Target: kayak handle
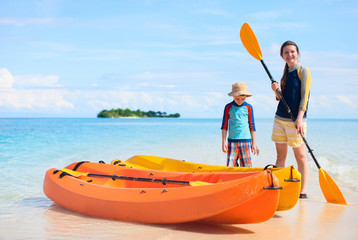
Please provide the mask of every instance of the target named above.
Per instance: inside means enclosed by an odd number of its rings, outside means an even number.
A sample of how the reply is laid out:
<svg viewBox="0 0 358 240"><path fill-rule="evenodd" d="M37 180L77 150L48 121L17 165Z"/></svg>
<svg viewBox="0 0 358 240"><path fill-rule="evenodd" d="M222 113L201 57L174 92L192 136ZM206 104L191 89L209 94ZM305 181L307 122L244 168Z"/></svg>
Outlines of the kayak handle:
<svg viewBox="0 0 358 240"><path fill-rule="evenodd" d="M291 166L290 173L290 179L284 179L285 182L300 182L300 179L293 178L293 166Z"/></svg>
<svg viewBox="0 0 358 240"><path fill-rule="evenodd" d="M264 187L265 190L279 190L283 189L283 188L279 186L275 186L274 183L273 179L273 175L271 171L267 171L268 173L271 177L271 179L272 185L268 187Z"/></svg>

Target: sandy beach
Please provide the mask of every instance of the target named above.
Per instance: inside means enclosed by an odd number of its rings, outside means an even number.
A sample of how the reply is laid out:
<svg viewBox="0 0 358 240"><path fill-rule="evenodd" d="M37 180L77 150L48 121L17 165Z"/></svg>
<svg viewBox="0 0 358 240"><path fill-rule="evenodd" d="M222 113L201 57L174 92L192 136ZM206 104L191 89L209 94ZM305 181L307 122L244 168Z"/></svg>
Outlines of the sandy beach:
<svg viewBox="0 0 358 240"><path fill-rule="evenodd" d="M57 206L46 212L46 222L49 239L71 239L71 235L79 237L80 234L81 239L107 239L111 238L124 239L211 239L218 239L223 236L226 239L250 239L254 240L271 239L356 239L358 231L355 227L357 218L358 210L357 206L344 206L306 200L301 200L295 208L289 211L276 213L273 218L266 222L257 224L241 225L206 225L194 223L190 223L170 225L151 225L132 223L115 222L115 221L90 218L67 211Z"/></svg>
<svg viewBox="0 0 358 240"><path fill-rule="evenodd" d="M90 217L67 210L57 205L45 197L38 199L38 205L34 208L32 207L18 213L14 221L0 221L0 239L159 239L218 239L222 237L226 239L246 239L250 240L275 239L356 239L358 235L357 223L358 217L357 197L343 191L349 204L348 206L326 203L316 179L312 178L310 182L310 200L299 200L297 205L292 210L276 212L272 219L262 223L241 225L210 225L191 223L160 225L123 222ZM22 209L26 208L26 200L20 203Z"/></svg>

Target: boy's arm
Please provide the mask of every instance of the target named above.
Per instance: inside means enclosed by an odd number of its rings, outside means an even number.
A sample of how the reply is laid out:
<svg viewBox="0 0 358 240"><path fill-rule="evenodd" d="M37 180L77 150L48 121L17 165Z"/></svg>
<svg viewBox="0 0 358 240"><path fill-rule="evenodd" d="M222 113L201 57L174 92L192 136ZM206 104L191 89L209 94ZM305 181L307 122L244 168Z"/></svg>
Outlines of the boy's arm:
<svg viewBox="0 0 358 240"><path fill-rule="evenodd" d="M226 139L227 135L227 130L223 129L222 130L222 149L224 153L227 153L228 148Z"/></svg>
<svg viewBox="0 0 358 240"><path fill-rule="evenodd" d="M249 132L251 133L252 143L252 145L256 145L256 132L254 131Z"/></svg>
<svg viewBox="0 0 358 240"><path fill-rule="evenodd" d="M256 136L255 131L251 131L250 134L251 132L252 144L251 149L254 155L256 154L259 155L259 150L256 144Z"/></svg>
<svg viewBox="0 0 358 240"><path fill-rule="evenodd" d="M250 131L252 142L252 144L251 149L254 155L257 154L258 156L259 152L259 149L257 148L256 141L256 130L254 118L254 112L252 106L251 107L249 125L251 125L250 127Z"/></svg>
<svg viewBox="0 0 358 240"><path fill-rule="evenodd" d="M222 151L225 153L227 153L228 149L227 140L226 142L228 127L229 111L232 105L231 104L227 104L225 107L223 116L221 129L222 131Z"/></svg>

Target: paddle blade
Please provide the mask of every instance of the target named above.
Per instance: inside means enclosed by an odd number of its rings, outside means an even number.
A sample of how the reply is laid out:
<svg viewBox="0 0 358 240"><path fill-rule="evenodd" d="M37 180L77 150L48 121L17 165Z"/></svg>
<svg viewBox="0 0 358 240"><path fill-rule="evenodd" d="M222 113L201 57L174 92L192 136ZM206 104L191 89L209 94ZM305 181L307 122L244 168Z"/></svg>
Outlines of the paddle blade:
<svg viewBox="0 0 358 240"><path fill-rule="evenodd" d="M321 168L319 168L319 181L321 189L327 201L327 202L347 205L347 203L343 195L338 187L331 177Z"/></svg>
<svg viewBox="0 0 358 240"><path fill-rule="evenodd" d="M60 170L63 172L65 172L75 177L88 176L88 173L79 172L64 168Z"/></svg>
<svg viewBox="0 0 358 240"><path fill-rule="evenodd" d="M262 53L259 45L255 35L248 23L244 23L241 28L240 33L240 37L243 44L247 51L255 58L260 61L262 60Z"/></svg>
<svg viewBox="0 0 358 240"><path fill-rule="evenodd" d="M208 185L212 185L213 183L206 182L200 181L191 181L189 182L190 186L199 186Z"/></svg>

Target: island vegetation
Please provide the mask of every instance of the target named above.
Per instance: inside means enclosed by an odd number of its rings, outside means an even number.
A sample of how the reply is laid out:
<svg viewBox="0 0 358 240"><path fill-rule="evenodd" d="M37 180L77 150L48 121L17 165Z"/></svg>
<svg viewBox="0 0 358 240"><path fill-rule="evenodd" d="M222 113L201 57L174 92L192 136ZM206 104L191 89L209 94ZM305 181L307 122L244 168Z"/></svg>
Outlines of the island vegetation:
<svg viewBox="0 0 358 240"><path fill-rule="evenodd" d="M117 108L119 109L103 110L99 113L97 115L98 118L117 118L126 117L131 118L129 117L138 118L147 118L145 117L152 118L180 118L180 113L170 114L169 115L165 112L155 111L150 111L146 112L139 110L133 111L127 108L125 109Z"/></svg>

